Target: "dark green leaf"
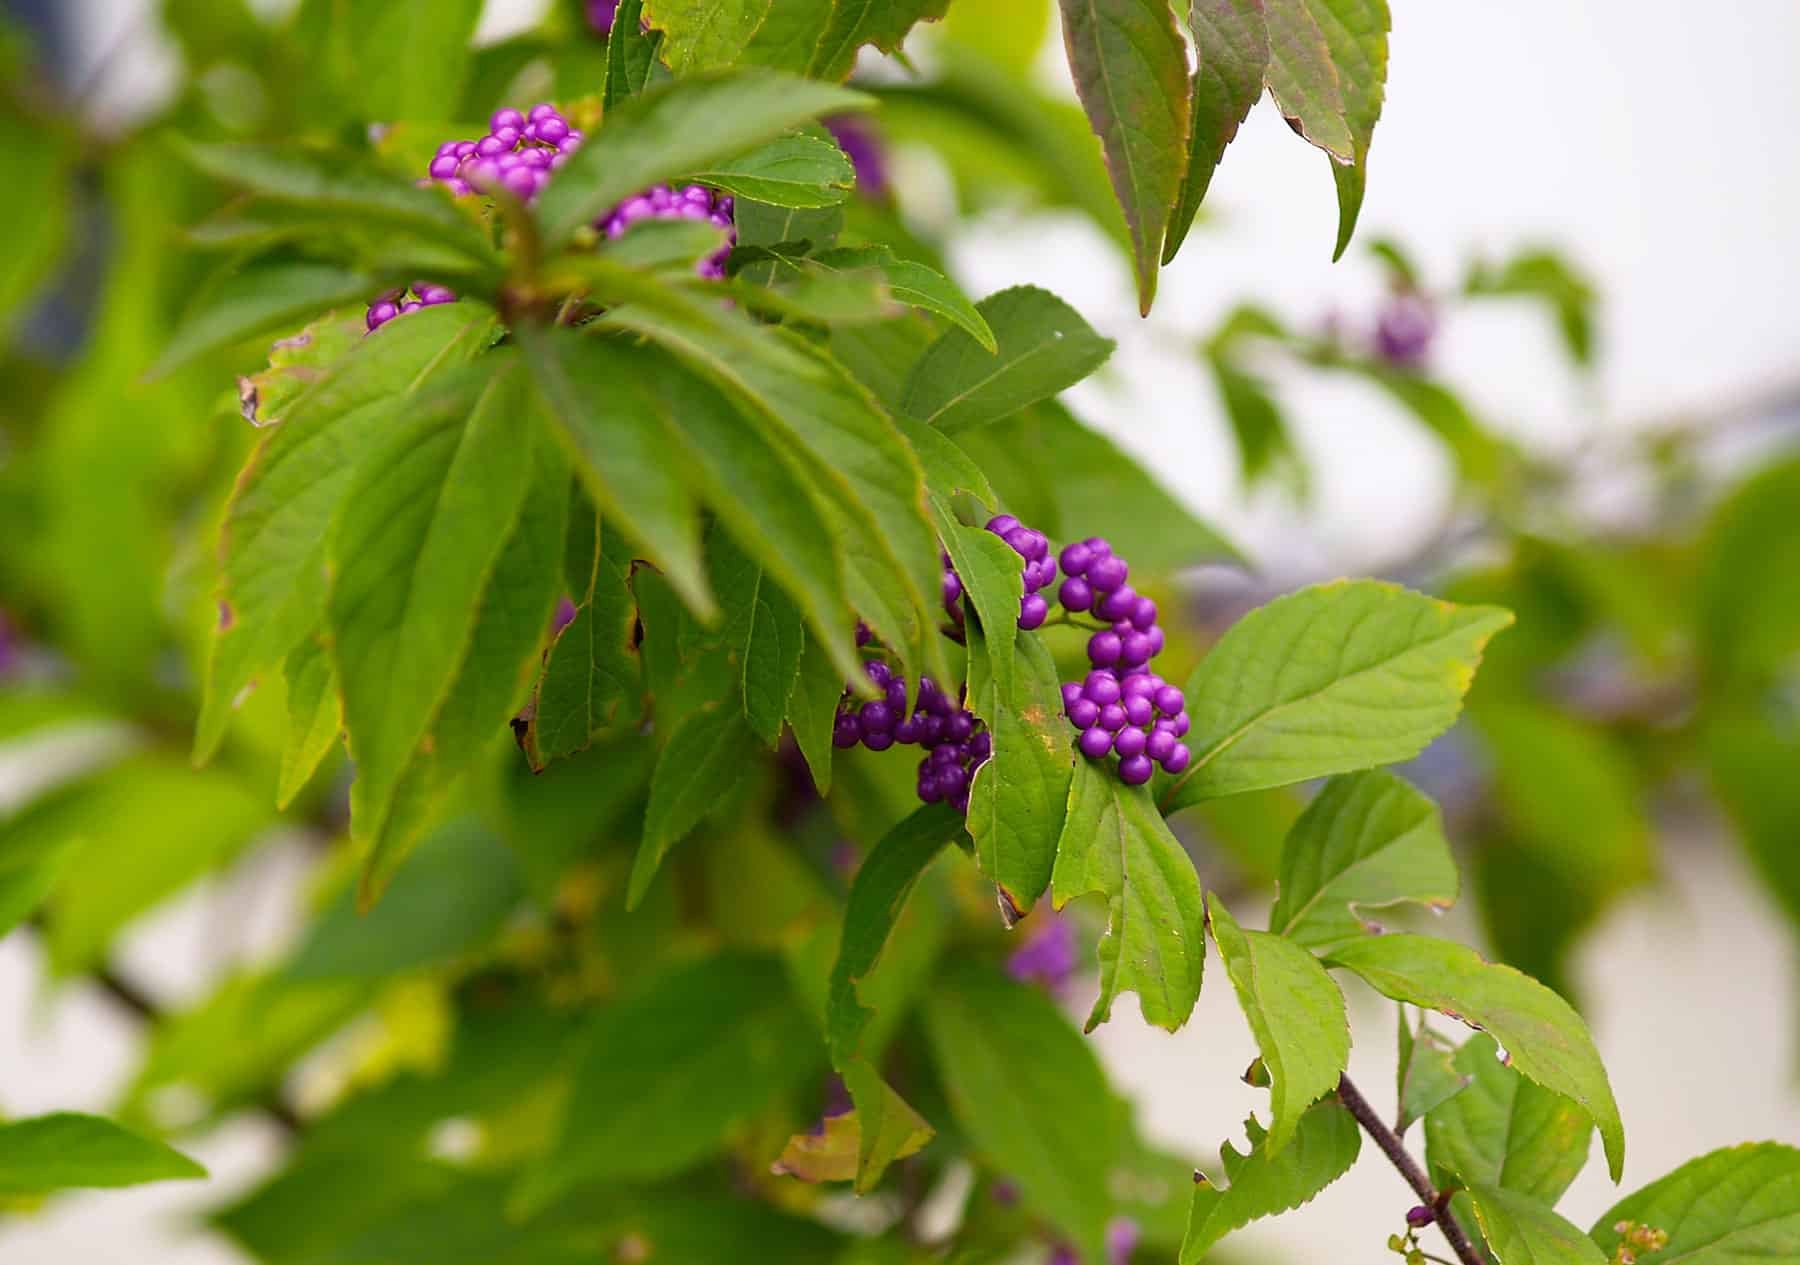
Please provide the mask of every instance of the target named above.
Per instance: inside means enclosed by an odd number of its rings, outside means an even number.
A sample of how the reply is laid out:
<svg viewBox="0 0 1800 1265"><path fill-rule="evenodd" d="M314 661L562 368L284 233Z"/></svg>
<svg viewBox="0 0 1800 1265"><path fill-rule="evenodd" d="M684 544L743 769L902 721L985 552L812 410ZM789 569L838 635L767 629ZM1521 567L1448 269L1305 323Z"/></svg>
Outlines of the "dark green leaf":
<svg viewBox="0 0 1800 1265"><path fill-rule="evenodd" d="M558 634L548 650L520 742L534 770L540 771L553 761L586 749L601 733L637 717L642 695L641 663L634 639L637 611L623 568L630 565L609 535L595 570L592 592L583 599L574 619Z"/></svg>
<svg viewBox="0 0 1800 1265"><path fill-rule="evenodd" d="M979 309L967 299L956 285L941 273L917 261L901 258L891 248L876 245L835 249L812 256L812 262L819 267L840 270L875 269L885 278L889 294L894 300L945 318L972 336L989 353L997 351L996 337Z"/></svg>
<svg viewBox="0 0 1800 1265"><path fill-rule="evenodd" d="M1456 1179L1469 1188L1484 1185L1515 1191L1553 1206L1585 1165L1593 1131L1592 1118L1574 1102L1527 1079L1502 1060L1494 1037L1480 1033L1457 1050L1453 1066L1467 1087L1425 1115L1426 1158L1440 1187Z"/></svg>
<svg viewBox="0 0 1800 1265"><path fill-rule="evenodd" d="M1350 1037L1342 993L1315 957L1292 942L1270 932L1242 931L1214 894L1207 900L1207 920L1270 1077L1272 1123L1264 1148L1269 1156L1277 1155L1293 1137L1308 1106L1334 1090L1348 1060Z"/></svg>
<svg viewBox="0 0 1800 1265"><path fill-rule="evenodd" d="M779 137L792 128L826 114L863 108L869 99L837 86L764 71L700 78L651 88L618 105L606 122L574 155L544 192L536 209L551 242L557 244L644 187L699 169Z"/></svg>
<svg viewBox="0 0 1800 1265"><path fill-rule="evenodd" d="M1374 988L1392 999L1440 1011L1488 1032L1508 1051L1513 1067L1539 1085L1575 1100L1592 1116L1600 1130L1614 1179L1622 1169L1624 1131L1605 1071L1581 1017L1555 993L1511 968L1486 962L1466 946L1415 935L1395 934L1372 937L1334 947L1327 960L1354 971Z"/></svg>
<svg viewBox="0 0 1800 1265"><path fill-rule="evenodd" d="M1064 38L1075 88L1101 146L1132 243L1140 311L1147 316L1155 294L1157 270L1171 208L1180 194L1186 165L1191 92L1186 47L1169 5L1163 0L1060 0Z"/></svg>
<svg viewBox="0 0 1800 1265"><path fill-rule="evenodd" d="M1486 641L1513 621L1510 613L1496 608L1455 606L1377 581L1340 581L1301 590L1253 611L1227 632L1191 676L1185 690L1194 724L1188 744L1195 754L1192 764L1160 796L1165 813L1208 798L1410 759L1454 721Z"/></svg>
<svg viewBox="0 0 1800 1265"><path fill-rule="evenodd" d="M812 635L804 634L800 662L788 703L786 719L808 767L815 787L820 795L828 794L832 779L832 734L837 708L845 687L844 675L827 649Z"/></svg>
<svg viewBox="0 0 1800 1265"><path fill-rule="evenodd" d="M1315 1105L1302 1116L1292 1141L1277 1154L1268 1153L1265 1133L1253 1117L1245 1121L1251 1148L1242 1154L1227 1142L1220 1155L1229 1185L1223 1189L1201 1180L1194 1193L1186 1237L1179 1255L1180 1265L1195 1265L1224 1235L1255 1220L1303 1206L1350 1168L1359 1153L1361 1133L1355 1120L1334 1098Z"/></svg>
<svg viewBox="0 0 1800 1265"><path fill-rule="evenodd" d="M1398 1007L1399 1048L1397 1070L1397 1114L1396 1133L1403 1135L1414 1121L1421 1119L1468 1087L1473 1079L1458 1073L1453 1062L1455 1048L1425 1025L1423 1015L1416 1034L1409 1023L1405 1007Z"/></svg>
<svg viewBox="0 0 1800 1265"><path fill-rule="evenodd" d="M1722 1148L1698 1157L1623 1199L1598 1219L1590 1233L1603 1252L1613 1252L1622 1236L1616 1228L1622 1221L1661 1230L1669 1235L1668 1244L1647 1261L1681 1262L1685 1265L1737 1265L1741 1262L1793 1260L1800 1252L1800 1149L1769 1142Z"/></svg>
<svg viewBox="0 0 1800 1265"><path fill-rule="evenodd" d="M1269 36L1261 0L1191 0L1187 18L1199 62L1193 78L1189 157L1185 179L1171 215L1161 261L1166 264L1174 258L1206 194L1224 152L1263 90L1270 54Z"/></svg>
<svg viewBox="0 0 1800 1265"><path fill-rule="evenodd" d="M0 209L0 238L9 244L0 265L0 331L10 327L16 310L29 299L61 255L68 230L70 154L54 131L33 125L8 113L0 116L0 149L7 153L9 193Z"/></svg>
<svg viewBox="0 0 1800 1265"><path fill-rule="evenodd" d="M724 190L736 196L779 207L832 207L847 199L854 183L854 169L848 156L830 139L807 134L786 135L758 148L688 173L689 178Z"/></svg>
<svg viewBox="0 0 1800 1265"><path fill-rule="evenodd" d="M657 62L657 54L662 38L661 32L642 29L643 0L620 0L614 15L613 31L607 42L607 65L601 93L604 111L611 112L622 101L643 91Z"/></svg>
<svg viewBox="0 0 1800 1265"><path fill-rule="evenodd" d="M884 53L896 53L910 29L918 22L943 17L950 0L855 0L829 6L829 18L806 73L817 78L841 80L850 74L855 65L858 49L870 43Z"/></svg>
<svg viewBox="0 0 1800 1265"><path fill-rule="evenodd" d="M904 413L952 433L998 420L1080 382L1109 357L1115 344L1095 333L1075 311L1049 292L1033 287L1016 287L985 298L977 307L997 342L997 353L960 328L946 332L924 354L909 377L902 404Z"/></svg>
<svg viewBox="0 0 1800 1265"><path fill-rule="evenodd" d="M1271 929L1309 948L1320 949L1346 939L1359 938L1370 929L1362 913L1404 902L1422 903L1441 910L1455 903L1458 876L1436 804L1401 779L1386 772L1371 771L1332 778L1292 827L1284 847L1278 898L1269 918Z"/></svg>
<svg viewBox="0 0 1800 1265"><path fill-rule="evenodd" d="M1188 856L1161 818L1146 788L1124 786L1110 768L1084 760L1077 761L1053 871L1053 895L1058 907L1090 891L1105 897L1109 924L1097 947L1102 989L1087 1023L1089 1031L1109 1017L1112 1002L1120 991L1137 991L1145 1021L1173 1031L1187 1020L1200 993L1204 958L1204 910L1199 879Z"/></svg>
<svg viewBox="0 0 1800 1265"><path fill-rule="evenodd" d="M1597 1246L1575 1226L1554 1212L1548 1204L1513 1189L1477 1183L1468 1192L1482 1239L1500 1265L1605 1265L1606 1259Z"/></svg>
<svg viewBox="0 0 1800 1265"><path fill-rule="evenodd" d="M641 901L668 851L694 828L731 788L747 768L743 750L755 740L740 709L734 708L692 712L683 717L661 753L652 782L643 836L630 879L628 906L633 908Z"/></svg>
<svg viewBox="0 0 1800 1265"><path fill-rule="evenodd" d="M70 1188L116 1188L164 1180L206 1178L206 1170L189 1158L159 1142L139 1136L101 1117L71 1113L57 1113L0 1124L0 1192L10 1195L35 1194Z"/></svg>

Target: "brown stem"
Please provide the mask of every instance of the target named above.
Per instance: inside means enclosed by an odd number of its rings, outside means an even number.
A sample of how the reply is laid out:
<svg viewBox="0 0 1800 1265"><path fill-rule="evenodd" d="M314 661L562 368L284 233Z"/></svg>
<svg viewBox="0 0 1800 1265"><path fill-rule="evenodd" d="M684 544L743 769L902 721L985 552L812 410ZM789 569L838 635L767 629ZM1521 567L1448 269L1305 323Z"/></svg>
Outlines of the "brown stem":
<svg viewBox="0 0 1800 1265"><path fill-rule="evenodd" d="M1339 1078L1338 1097L1404 1178L1423 1204L1432 1208L1437 1223L1462 1265L1485 1265L1485 1261L1449 1208L1449 1192L1437 1192L1424 1171L1406 1150L1398 1135L1386 1124L1345 1074Z"/></svg>

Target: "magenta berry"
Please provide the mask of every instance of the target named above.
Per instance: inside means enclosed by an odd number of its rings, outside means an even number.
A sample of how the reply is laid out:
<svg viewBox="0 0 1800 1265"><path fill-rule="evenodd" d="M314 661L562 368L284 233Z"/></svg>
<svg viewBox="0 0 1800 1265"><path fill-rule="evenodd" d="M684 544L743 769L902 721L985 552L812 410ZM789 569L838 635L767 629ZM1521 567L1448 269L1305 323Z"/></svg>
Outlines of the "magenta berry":
<svg viewBox="0 0 1800 1265"><path fill-rule="evenodd" d="M1119 730L1114 739L1114 750L1119 756L1127 758L1134 757L1144 753L1147 746L1147 737L1142 729L1128 726Z"/></svg>
<svg viewBox="0 0 1800 1265"><path fill-rule="evenodd" d="M1104 728L1096 726L1083 731L1078 740L1078 746L1084 756L1095 760L1103 758L1110 752L1114 736Z"/></svg>
<svg viewBox="0 0 1800 1265"><path fill-rule="evenodd" d="M1089 609L1093 601L1093 590L1085 579L1073 575L1064 580L1058 591L1058 598L1063 607L1072 612L1081 612Z"/></svg>
<svg viewBox="0 0 1800 1265"><path fill-rule="evenodd" d="M1147 756L1140 753L1122 758L1119 763L1119 778L1127 785L1135 786L1144 784L1149 780L1153 772L1152 762Z"/></svg>

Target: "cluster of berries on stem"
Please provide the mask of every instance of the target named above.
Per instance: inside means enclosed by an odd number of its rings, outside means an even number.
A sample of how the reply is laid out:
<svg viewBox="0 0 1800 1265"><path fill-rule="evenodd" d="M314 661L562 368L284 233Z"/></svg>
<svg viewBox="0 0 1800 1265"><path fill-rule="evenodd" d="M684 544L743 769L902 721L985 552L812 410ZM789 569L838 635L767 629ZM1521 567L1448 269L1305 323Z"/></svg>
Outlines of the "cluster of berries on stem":
<svg viewBox="0 0 1800 1265"><path fill-rule="evenodd" d="M839 749L862 745L875 752L897 745L917 745L927 752L918 767L917 796L926 803L945 802L966 813L975 771L992 755L992 737L976 717L928 677L921 679L913 711L908 715L906 679L877 659L864 664L869 679L881 692L881 697L858 704L847 690L834 720L833 741Z"/></svg>
<svg viewBox="0 0 1800 1265"><path fill-rule="evenodd" d="M1022 575L1025 591L1021 599L1018 627L1029 632L1042 626L1049 613L1049 604L1039 591L1052 583L1057 575L1057 561L1050 555L1049 540L1043 533L1025 526L1015 516L1003 514L989 519L986 529L1006 542L1024 561ZM942 593L944 607L955 623L960 624L964 618L961 603L964 588L947 552L942 555L943 564Z"/></svg>

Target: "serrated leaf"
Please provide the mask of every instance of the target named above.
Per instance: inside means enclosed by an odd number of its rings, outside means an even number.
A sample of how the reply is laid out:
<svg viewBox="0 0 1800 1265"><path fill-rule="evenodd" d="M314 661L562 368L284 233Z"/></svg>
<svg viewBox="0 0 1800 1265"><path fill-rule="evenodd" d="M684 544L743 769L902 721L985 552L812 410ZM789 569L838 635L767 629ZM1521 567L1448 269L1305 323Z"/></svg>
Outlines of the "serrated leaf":
<svg viewBox="0 0 1800 1265"><path fill-rule="evenodd" d="M1014 680L1014 649L1018 639L1019 608L1024 594L1023 563L1020 555L995 533L960 523L941 501L933 506L941 541L980 620L982 642L995 680Z"/></svg>
<svg viewBox="0 0 1800 1265"><path fill-rule="evenodd" d="M1680 1261L1687 1265L1737 1265L1741 1262L1790 1260L1800 1255L1800 1149L1770 1141L1719 1149L1690 1161L1621 1200L1598 1220L1589 1234L1603 1252L1614 1252L1621 1237L1615 1226L1624 1221L1663 1230L1670 1236L1667 1245L1647 1261Z"/></svg>
<svg viewBox="0 0 1800 1265"><path fill-rule="evenodd" d="M858 983L874 970L918 880L941 851L962 832L962 822L953 809L941 804L922 806L889 832L862 862L853 881L844 916L843 931L827 994L826 1029L834 1063L841 1069L860 1055L863 1032L875 1014L859 1000Z"/></svg>
<svg viewBox="0 0 1800 1265"><path fill-rule="evenodd" d="M1294 1135L1307 1108L1324 1095L1334 1091L1348 1060L1350 1037L1342 993L1317 959L1294 943L1270 932L1242 931L1214 894L1207 899L1207 921L1271 1079L1271 1124L1265 1150L1271 1157L1280 1153Z"/></svg>
<svg viewBox="0 0 1800 1265"><path fill-rule="evenodd" d="M1604 1068L1581 1017L1554 992L1512 968L1487 962L1466 946L1415 935L1391 934L1336 946L1327 957L1330 964L1350 969L1378 991L1395 1000L1440 1011L1492 1034L1508 1053L1515 1068L1531 1080L1580 1103L1599 1127L1615 1181L1622 1169L1624 1145L1623 1127Z"/></svg>
<svg viewBox="0 0 1800 1265"><path fill-rule="evenodd" d="M484 348L493 327L492 315L476 305L450 304L424 309L384 327L378 338L364 341L321 382L292 404L282 425L268 430L238 477L221 530L220 624L211 643L205 691L195 741L195 759L204 762L218 746L237 701L260 674L272 669L323 620L325 600L325 542L358 465L374 443L410 405L409 397L437 374L463 362Z"/></svg>
<svg viewBox="0 0 1800 1265"><path fill-rule="evenodd" d="M0 1194L29 1195L73 1188L115 1188L173 1179L205 1179L206 1169L172 1148L129 1131L102 1117L65 1112L0 1123Z"/></svg>
<svg viewBox="0 0 1800 1265"><path fill-rule="evenodd" d="M270 348L268 369L238 379L239 404L244 419L256 427L275 426L285 420L287 409L321 381L325 380L340 362L360 345L368 333L363 316L355 312L348 314L334 313L310 324L297 333L277 340Z"/></svg>
<svg viewBox="0 0 1800 1265"><path fill-rule="evenodd" d="M635 908L643 898L668 851L694 828L747 770L743 750L755 740L739 707L692 711L683 717L661 753L653 776L642 838L630 876L627 908Z"/></svg>
<svg viewBox="0 0 1800 1265"><path fill-rule="evenodd" d="M844 675L828 650L812 634L804 634L800 662L788 703L786 719L809 770L815 788L822 797L829 792L832 780L833 729L837 708L845 687Z"/></svg>
<svg viewBox="0 0 1800 1265"><path fill-rule="evenodd" d="M1368 156L1373 132L1382 110L1387 70L1390 17L1387 0L1305 0L1329 48L1344 106L1344 117L1353 141L1350 166L1333 160L1332 168L1340 209L1339 229L1333 259L1340 258L1351 240L1363 200Z"/></svg>
<svg viewBox="0 0 1800 1265"><path fill-rule="evenodd" d="M596 1017L584 1052L574 1070L572 1093L554 1143L522 1181L516 1203L535 1210L580 1183L653 1180L675 1174L722 1148L728 1137L784 1091L816 1075L824 1063L824 1053L788 989L779 963L762 957L724 955L681 967L646 986L632 1000L606 1007Z"/></svg>
<svg viewBox="0 0 1800 1265"><path fill-rule="evenodd" d="M1097 945L1102 989L1086 1024L1089 1031L1109 1018L1112 1002L1121 991L1136 991L1145 1020L1172 1032L1186 1022L1199 995L1204 961L1204 910L1199 880L1189 857L1162 820L1146 788L1124 786L1109 767L1082 760L1076 764L1054 866L1052 894L1059 909L1081 894L1098 893L1108 905L1108 926Z"/></svg>
<svg viewBox="0 0 1800 1265"><path fill-rule="evenodd" d="M810 1182L853 1181L858 1194L872 1190L890 1164L920 1150L933 1137L933 1129L866 1062L857 1061L843 1072L855 1106L853 1110L824 1118L816 1131L792 1136L774 1166L775 1172Z"/></svg>
<svg viewBox="0 0 1800 1265"><path fill-rule="evenodd" d="M543 331L524 324L515 332L533 369L532 382L544 415L567 445L578 477L610 523L629 537L645 558L659 567L698 615L709 619L715 607L704 576L698 506L678 466L667 459L674 424L665 406L642 381L639 355L619 343L562 329Z"/></svg>
<svg viewBox="0 0 1800 1265"><path fill-rule="evenodd" d="M981 347L992 353L998 350L995 336L981 312L948 277L922 263L900 257L888 246L872 245L836 249L812 255L812 261L816 266L837 270L876 269L885 278L889 294L896 301L942 317L968 333Z"/></svg>
<svg viewBox="0 0 1800 1265"><path fill-rule="evenodd" d="M1039 637L1027 637L1016 643L1011 678L1001 677L981 630L971 624L967 629L970 668L968 705L988 726L993 746L992 756L976 772L970 795L968 826L982 873L998 885L1010 918L1028 913L1051 879L1064 822L1075 761L1071 728L1063 715L1056 665Z"/></svg>
<svg viewBox="0 0 1800 1265"><path fill-rule="evenodd" d="M358 772L352 790L353 832L370 847L380 837L408 763L429 734L433 718L449 694L476 627L480 599L525 501L531 473L531 445L518 443L516 431L526 400L525 372L515 356L457 371L413 404L374 439L350 487L327 550L332 577L327 607L333 659L343 691L347 741Z"/></svg>
<svg viewBox="0 0 1800 1265"><path fill-rule="evenodd" d="M909 376L901 407L906 414L952 433L998 420L1056 394L1082 380L1109 357L1115 344L1097 334L1073 309L1048 291L1024 285L999 292L975 305L992 333L998 350L991 351L964 329L948 330L925 352Z"/></svg>
<svg viewBox="0 0 1800 1265"><path fill-rule="evenodd" d="M607 39L607 64L601 92L604 111L610 113L620 102L643 91L657 62L657 54L663 37L661 32L642 29L643 0L619 0L614 16L613 32Z"/></svg>
<svg viewBox="0 0 1800 1265"><path fill-rule="evenodd" d="M1347 120L1343 93L1327 40L1310 8L1309 0L1265 0L1265 13L1270 52L1267 74L1268 86L1280 110L1303 137L1341 162L1353 162L1356 144Z"/></svg>
<svg viewBox="0 0 1800 1265"><path fill-rule="evenodd" d="M641 704L642 667L634 637L638 612L623 569L630 565L608 537L593 572L592 591L583 598L574 619L559 632L549 648L520 741L534 771L541 771L552 762L586 749L605 730L636 717Z"/></svg>
<svg viewBox="0 0 1800 1265"><path fill-rule="evenodd" d="M1076 92L1098 137L1131 240L1140 312L1147 315L1153 302L1158 267L1170 211L1180 193L1187 160L1191 93L1186 47L1170 6L1163 0L1060 0L1064 40Z"/></svg>
<svg viewBox="0 0 1800 1265"><path fill-rule="evenodd" d="M316 636L304 639L289 655L284 667L287 690L288 723L282 750L276 798L277 810L285 810L310 780L324 758L336 744L343 729L342 703L331 658L324 644Z"/></svg>
<svg viewBox="0 0 1800 1265"><path fill-rule="evenodd" d="M884 53L897 53L909 31L919 22L943 17L950 0L845 0L828 6L829 16L806 71L812 77L834 80L845 79L854 68L858 52L863 46L871 44Z"/></svg>
<svg viewBox="0 0 1800 1265"><path fill-rule="evenodd" d="M1400 778L1380 770L1332 777L1291 828L1283 849L1279 895L1270 917L1270 929L1314 950L1363 935L1370 929L1361 912L1405 902L1422 903L1441 910L1455 903L1459 878L1436 804Z"/></svg>
<svg viewBox="0 0 1800 1265"><path fill-rule="evenodd" d="M706 166L688 174L688 178L770 206L814 208L839 205L849 197L856 174L849 158L831 139L805 134L786 135L745 153Z"/></svg>
<svg viewBox="0 0 1800 1265"><path fill-rule="evenodd" d="M748 637L744 647L742 676L744 713L753 733L771 748L777 743L790 698L797 682L804 637L801 614L785 593L760 570Z"/></svg>
<svg viewBox="0 0 1800 1265"><path fill-rule="evenodd" d="M1459 1073L1452 1061L1457 1051L1438 1034L1426 1026L1422 1015L1417 1033L1411 1028L1405 1007L1398 1007L1397 1116L1396 1133L1403 1135L1414 1121L1421 1119L1469 1087L1472 1079Z"/></svg>
<svg viewBox="0 0 1800 1265"><path fill-rule="evenodd" d="M1491 1035L1481 1034L1464 1043L1454 1057L1455 1072L1468 1086L1425 1116L1426 1159L1440 1187L1458 1178L1462 1185L1502 1187L1554 1206L1585 1165L1594 1126L1589 1114L1571 1100L1528 1080L1501 1060L1499 1047Z"/></svg>
<svg viewBox="0 0 1800 1265"><path fill-rule="evenodd" d="M1606 1259L1594 1242L1545 1203L1516 1190L1477 1183L1471 1185L1469 1192L1480 1234L1499 1265L1605 1265Z"/></svg>
<svg viewBox="0 0 1800 1265"><path fill-rule="evenodd" d="M1198 60L1192 83L1188 162L1185 179L1172 212L1162 254L1162 263L1172 262L1206 194L1223 153L1263 91L1270 50L1262 0L1191 0L1187 17Z"/></svg>
<svg viewBox="0 0 1800 1265"><path fill-rule="evenodd" d="M1220 1155L1229 1185L1223 1189L1203 1181L1194 1192L1186 1235L1179 1254L1180 1265L1195 1265L1224 1235L1255 1220L1302 1206L1351 1168L1359 1152L1361 1133L1353 1116L1334 1099L1316 1104L1302 1116L1292 1141L1277 1154L1268 1153L1264 1132L1253 1117L1246 1121L1251 1148L1242 1154L1227 1142Z"/></svg>
<svg viewBox="0 0 1800 1265"><path fill-rule="evenodd" d="M719 70L735 65L773 7L773 0L648 0L644 19L664 36L662 56L677 77Z"/></svg>
<svg viewBox="0 0 1800 1265"><path fill-rule="evenodd" d="M330 307L367 299L380 286L376 278L329 264L296 261L258 263L230 272L216 285L204 290L176 328L149 374L161 378L196 360L259 335L289 328Z"/></svg>
<svg viewBox="0 0 1800 1265"><path fill-rule="evenodd" d="M602 128L590 136L540 196L537 211L551 245L561 245L578 228L589 223L641 189L739 154L822 115L862 109L870 99L844 88L768 71L745 71L655 86L618 104Z"/></svg>
<svg viewBox="0 0 1800 1265"><path fill-rule="evenodd" d="M1165 813L1205 799L1411 759L1455 720L1486 641L1513 621L1510 612L1490 607L1459 607L1376 581L1340 581L1300 590L1254 611L1231 628L1196 669L1185 688L1193 725L1188 741L1194 761L1160 796Z"/></svg>
<svg viewBox="0 0 1800 1265"><path fill-rule="evenodd" d="M985 1162L1017 1182L1025 1205L1079 1245L1087 1259L1102 1260L1101 1244L1111 1207L1107 1177L1125 1149L1128 1133L1122 1104L1115 1099L1091 1047L1073 1030L1050 997L972 960L960 960L942 974L924 1002L925 1027L953 1114Z"/></svg>

